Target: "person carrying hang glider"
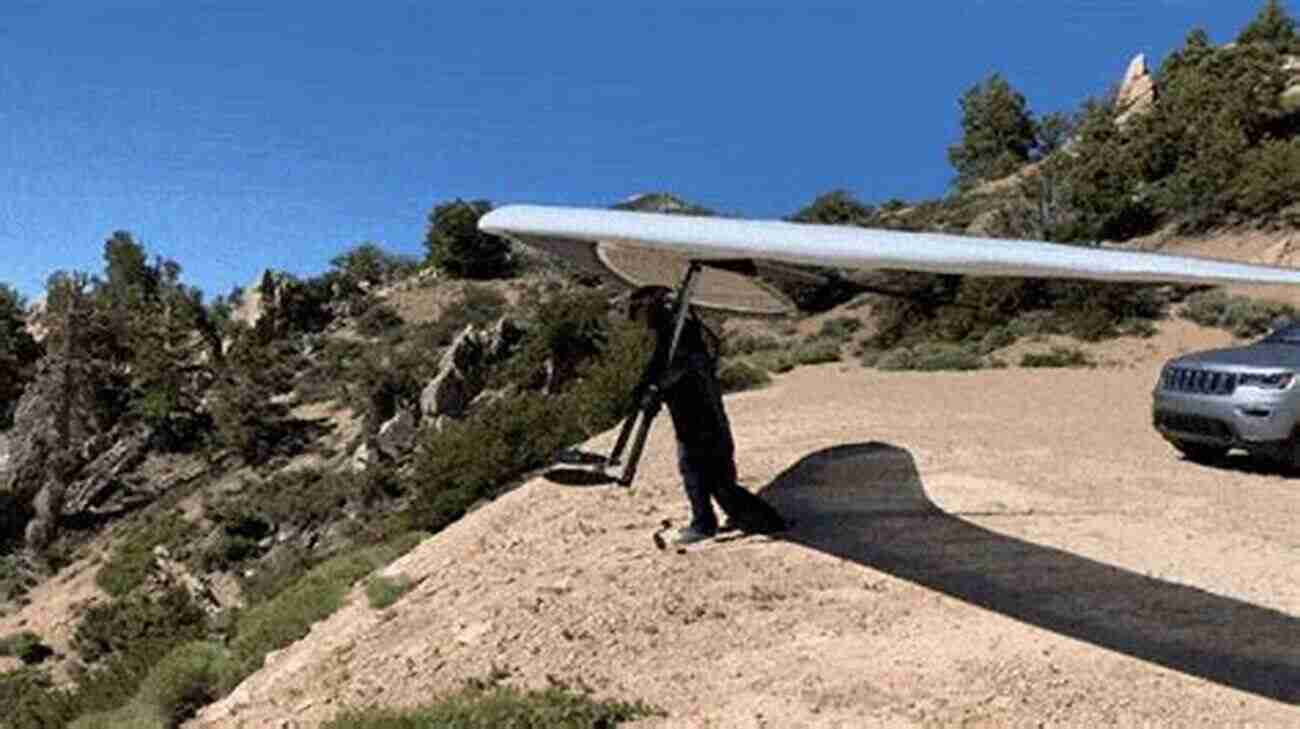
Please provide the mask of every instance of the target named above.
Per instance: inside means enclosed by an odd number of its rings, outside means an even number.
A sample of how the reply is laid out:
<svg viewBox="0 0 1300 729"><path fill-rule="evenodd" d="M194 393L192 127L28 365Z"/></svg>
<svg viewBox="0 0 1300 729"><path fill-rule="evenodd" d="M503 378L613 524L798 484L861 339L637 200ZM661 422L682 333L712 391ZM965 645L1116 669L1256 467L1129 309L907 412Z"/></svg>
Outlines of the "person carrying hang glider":
<svg viewBox="0 0 1300 729"><path fill-rule="evenodd" d="M636 289L628 299L628 318L647 327L655 340L654 352L633 395L646 417L652 419L664 403L668 407L677 440L678 464L692 515L689 525L678 532L673 541L681 546L712 538L720 530L712 502L715 498L733 527L749 533L769 533L783 531L786 523L774 509L739 485L734 457L735 447L718 380L718 338L687 308L680 331L676 331L672 291L666 287L651 285Z"/></svg>
<svg viewBox="0 0 1300 729"><path fill-rule="evenodd" d="M619 480L625 487L631 484L659 397L668 404L680 443L682 473L693 508L693 523L678 538L694 542L714 529L710 497L716 498L731 517L767 505L735 484L734 446L712 369L691 364L703 361L689 313L695 288L702 278L730 276L747 280L763 266L810 266L824 269L895 270L997 277L1025 277L1161 283L1223 284L1234 283L1300 285L1300 270L1103 247L771 221L759 221L640 212L510 204L480 218L479 229L564 258L580 268L638 287L671 268L686 271L671 305L663 287L642 290L640 299L647 301L646 321L656 333L660 363L640 395L653 395L643 406L638 428ZM637 417L628 417L605 466L619 465ZM732 311L775 314L758 295L744 298ZM717 286L713 290L736 292L737 286Z"/></svg>

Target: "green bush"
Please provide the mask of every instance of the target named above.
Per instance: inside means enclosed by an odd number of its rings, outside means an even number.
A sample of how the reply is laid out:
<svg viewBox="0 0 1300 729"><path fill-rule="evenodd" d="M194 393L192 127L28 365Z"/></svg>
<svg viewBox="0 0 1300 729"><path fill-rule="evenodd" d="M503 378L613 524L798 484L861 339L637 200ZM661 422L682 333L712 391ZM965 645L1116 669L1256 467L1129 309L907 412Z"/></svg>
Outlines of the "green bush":
<svg viewBox="0 0 1300 729"><path fill-rule="evenodd" d="M837 341L844 341L849 339L862 328L863 324L861 320L850 317L835 317L824 321L817 335L820 338Z"/></svg>
<svg viewBox="0 0 1300 729"><path fill-rule="evenodd" d="M184 588L175 587L166 590L156 597L147 595L125 598L90 606L84 611L74 632L73 646L85 662L92 663L114 654L164 653L174 643L201 638L206 628L206 617Z"/></svg>
<svg viewBox="0 0 1300 729"><path fill-rule="evenodd" d="M1180 316L1205 326L1226 329L1239 338L1256 337L1271 331L1280 320L1293 320L1298 313L1292 305L1278 302L1258 301L1242 296L1229 296L1218 289L1193 294L1188 300Z"/></svg>
<svg viewBox="0 0 1300 729"><path fill-rule="evenodd" d="M404 575L398 575L394 577L377 576L371 579L366 585L366 592L369 604L374 609L384 609L393 605L414 586L414 582L408 577Z"/></svg>
<svg viewBox="0 0 1300 729"><path fill-rule="evenodd" d="M718 377L722 392L727 393L738 392L763 387L771 382L771 376L763 369L743 360L732 360L723 362L719 369Z"/></svg>
<svg viewBox="0 0 1300 729"><path fill-rule="evenodd" d="M747 358L751 364L770 373L782 374L790 371L796 367L798 363L793 352L788 350L771 350L757 353Z"/></svg>
<svg viewBox="0 0 1300 729"><path fill-rule="evenodd" d="M813 365L839 361L841 357L841 344L837 341L820 338L814 338L805 342L796 348L793 353L794 362L799 365Z"/></svg>
<svg viewBox="0 0 1300 729"><path fill-rule="evenodd" d="M1056 368L1091 367L1095 365L1086 353L1079 348L1058 346L1045 353L1026 353L1021 357L1020 366L1028 368Z"/></svg>
<svg viewBox="0 0 1300 729"><path fill-rule="evenodd" d="M145 707L169 729L177 727L185 720L192 717L200 708L219 699L231 690L237 684L235 666L228 650L221 645L213 642L197 641L181 645L174 649L153 668L143 682L134 703Z"/></svg>
<svg viewBox="0 0 1300 729"><path fill-rule="evenodd" d="M965 371L983 368L983 362L979 354L966 347L947 344L925 344L909 348L898 348L880 354L875 363L878 369L889 371Z"/></svg>
<svg viewBox="0 0 1300 729"><path fill-rule="evenodd" d="M643 717L664 716L663 712L642 703L595 701L589 695L558 687L526 692L508 687L470 687L421 708L403 711L377 709L349 711L326 723L323 729L433 729L445 727L460 729L496 729L504 727L523 729L608 729Z"/></svg>
<svg viewBox="0 0 1300 729"><path fill-rule="evenodd" d="M0 708L3 712L0 720L7 729L45 729L64 726L79 714L79 706L74 693L57 688L46 671L33 668L23 668L18 670L0 674Z"/></svg>

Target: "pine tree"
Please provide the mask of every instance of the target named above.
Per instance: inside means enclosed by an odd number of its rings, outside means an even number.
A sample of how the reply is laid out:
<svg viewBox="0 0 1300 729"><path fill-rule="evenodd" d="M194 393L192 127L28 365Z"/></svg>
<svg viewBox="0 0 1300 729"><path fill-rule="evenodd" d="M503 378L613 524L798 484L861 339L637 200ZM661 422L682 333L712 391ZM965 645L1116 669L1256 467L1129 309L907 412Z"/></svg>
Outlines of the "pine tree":
<svg viewBox="0 0 1300 729"><path fill-rule="evenodd" d="M1260 43L1269 43L1280 49L1285 50L1294 48L1297 40L1296 23L1279 0L1267 0L1264 6L1238 37L1237 42L1241 44Z"/></svg>
<svg viewBox="0 0 1300 729"><path fill-rule="evenodd" d="M995 74L966 91L961 99L963 136L960 142L948 148L949 161L957 172L956 183L959 189L968 189L982 182L1000 178L1010 174L1029 161L1036 144L1036 127L1025 100L1000 74Z"/></svg>
<svg viewBox="0 0 1300 729"><path fill-rule="evenodd" d="M482 279L507 277L512 273L513 260L509 243L505 240L482 232L478 227L478 220L492 208L486 200L468 201L458 200L436 206L430 214L426 242L429 262L453 277Z"/></svg>
<svg viewBox="0 0 1300 729"><path fill-rule="evenodd" d="M33 375L34 364L40 355L40 347L25 328L25 301L17 291L5 284L0 284L0 431L12 425L12 418L19 398Z"/></svg>

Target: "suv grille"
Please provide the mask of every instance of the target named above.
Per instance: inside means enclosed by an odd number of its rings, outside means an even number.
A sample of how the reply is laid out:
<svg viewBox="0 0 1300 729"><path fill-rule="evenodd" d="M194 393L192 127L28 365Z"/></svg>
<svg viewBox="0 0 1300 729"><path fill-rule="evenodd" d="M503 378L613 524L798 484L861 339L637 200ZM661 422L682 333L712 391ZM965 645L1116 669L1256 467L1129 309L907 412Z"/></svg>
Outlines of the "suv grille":
<svg viewBox="0 0 1300 729"><path fill-rule="evenodd" d="M1173 391L1217 395L1231 395L1235 390L1238 378L1236 373L1180 367L1169 367L1164 370L1162 377L1162 389Z"/></svg>
<svg viewBox="0 0 1300 729"><path fill-rule="evenodd" d="M1233 439L1233 431L1226 423L1212 418L1187 414L1161 411L1154 414L1156 428L1177 432L1187 433L1226 439Z"/></svg>

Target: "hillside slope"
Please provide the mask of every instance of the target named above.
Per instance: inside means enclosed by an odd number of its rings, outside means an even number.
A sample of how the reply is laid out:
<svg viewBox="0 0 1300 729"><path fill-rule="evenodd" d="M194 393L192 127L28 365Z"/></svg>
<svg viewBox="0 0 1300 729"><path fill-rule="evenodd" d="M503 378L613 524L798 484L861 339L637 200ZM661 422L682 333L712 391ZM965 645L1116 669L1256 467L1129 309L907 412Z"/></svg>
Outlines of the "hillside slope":
<svg viewBox="0 0 1300 729"><path fill-rule="evenodd" d="M962 374L881 373L843 364L800 368L763 390L729 397L742 480L797 520L782 538L747 537L713 543L683 554L656 551L649 538L663 519L685 519L667 417L657 422L636 487L574 488L536 478L435 536L387 569L419 583L391 609L373 610L358 590L349 604L188 725L192 727L313 727L346 706L411 705L498 669L514 684L541 687L550 679L591 686L600 696L645 700L669 712L645 727L777 727L1294 726L1300 699L1300 583L1295 578L1300 482L1238 462L1221 469L1184 462L1149 427L1149 389L1159 362L1170 353L1225 342L1227 336L1175 320L1130 350L1129 367L1070 371L997 370ZM593 451L608 450L612 433L586 444Z"/></svg>

